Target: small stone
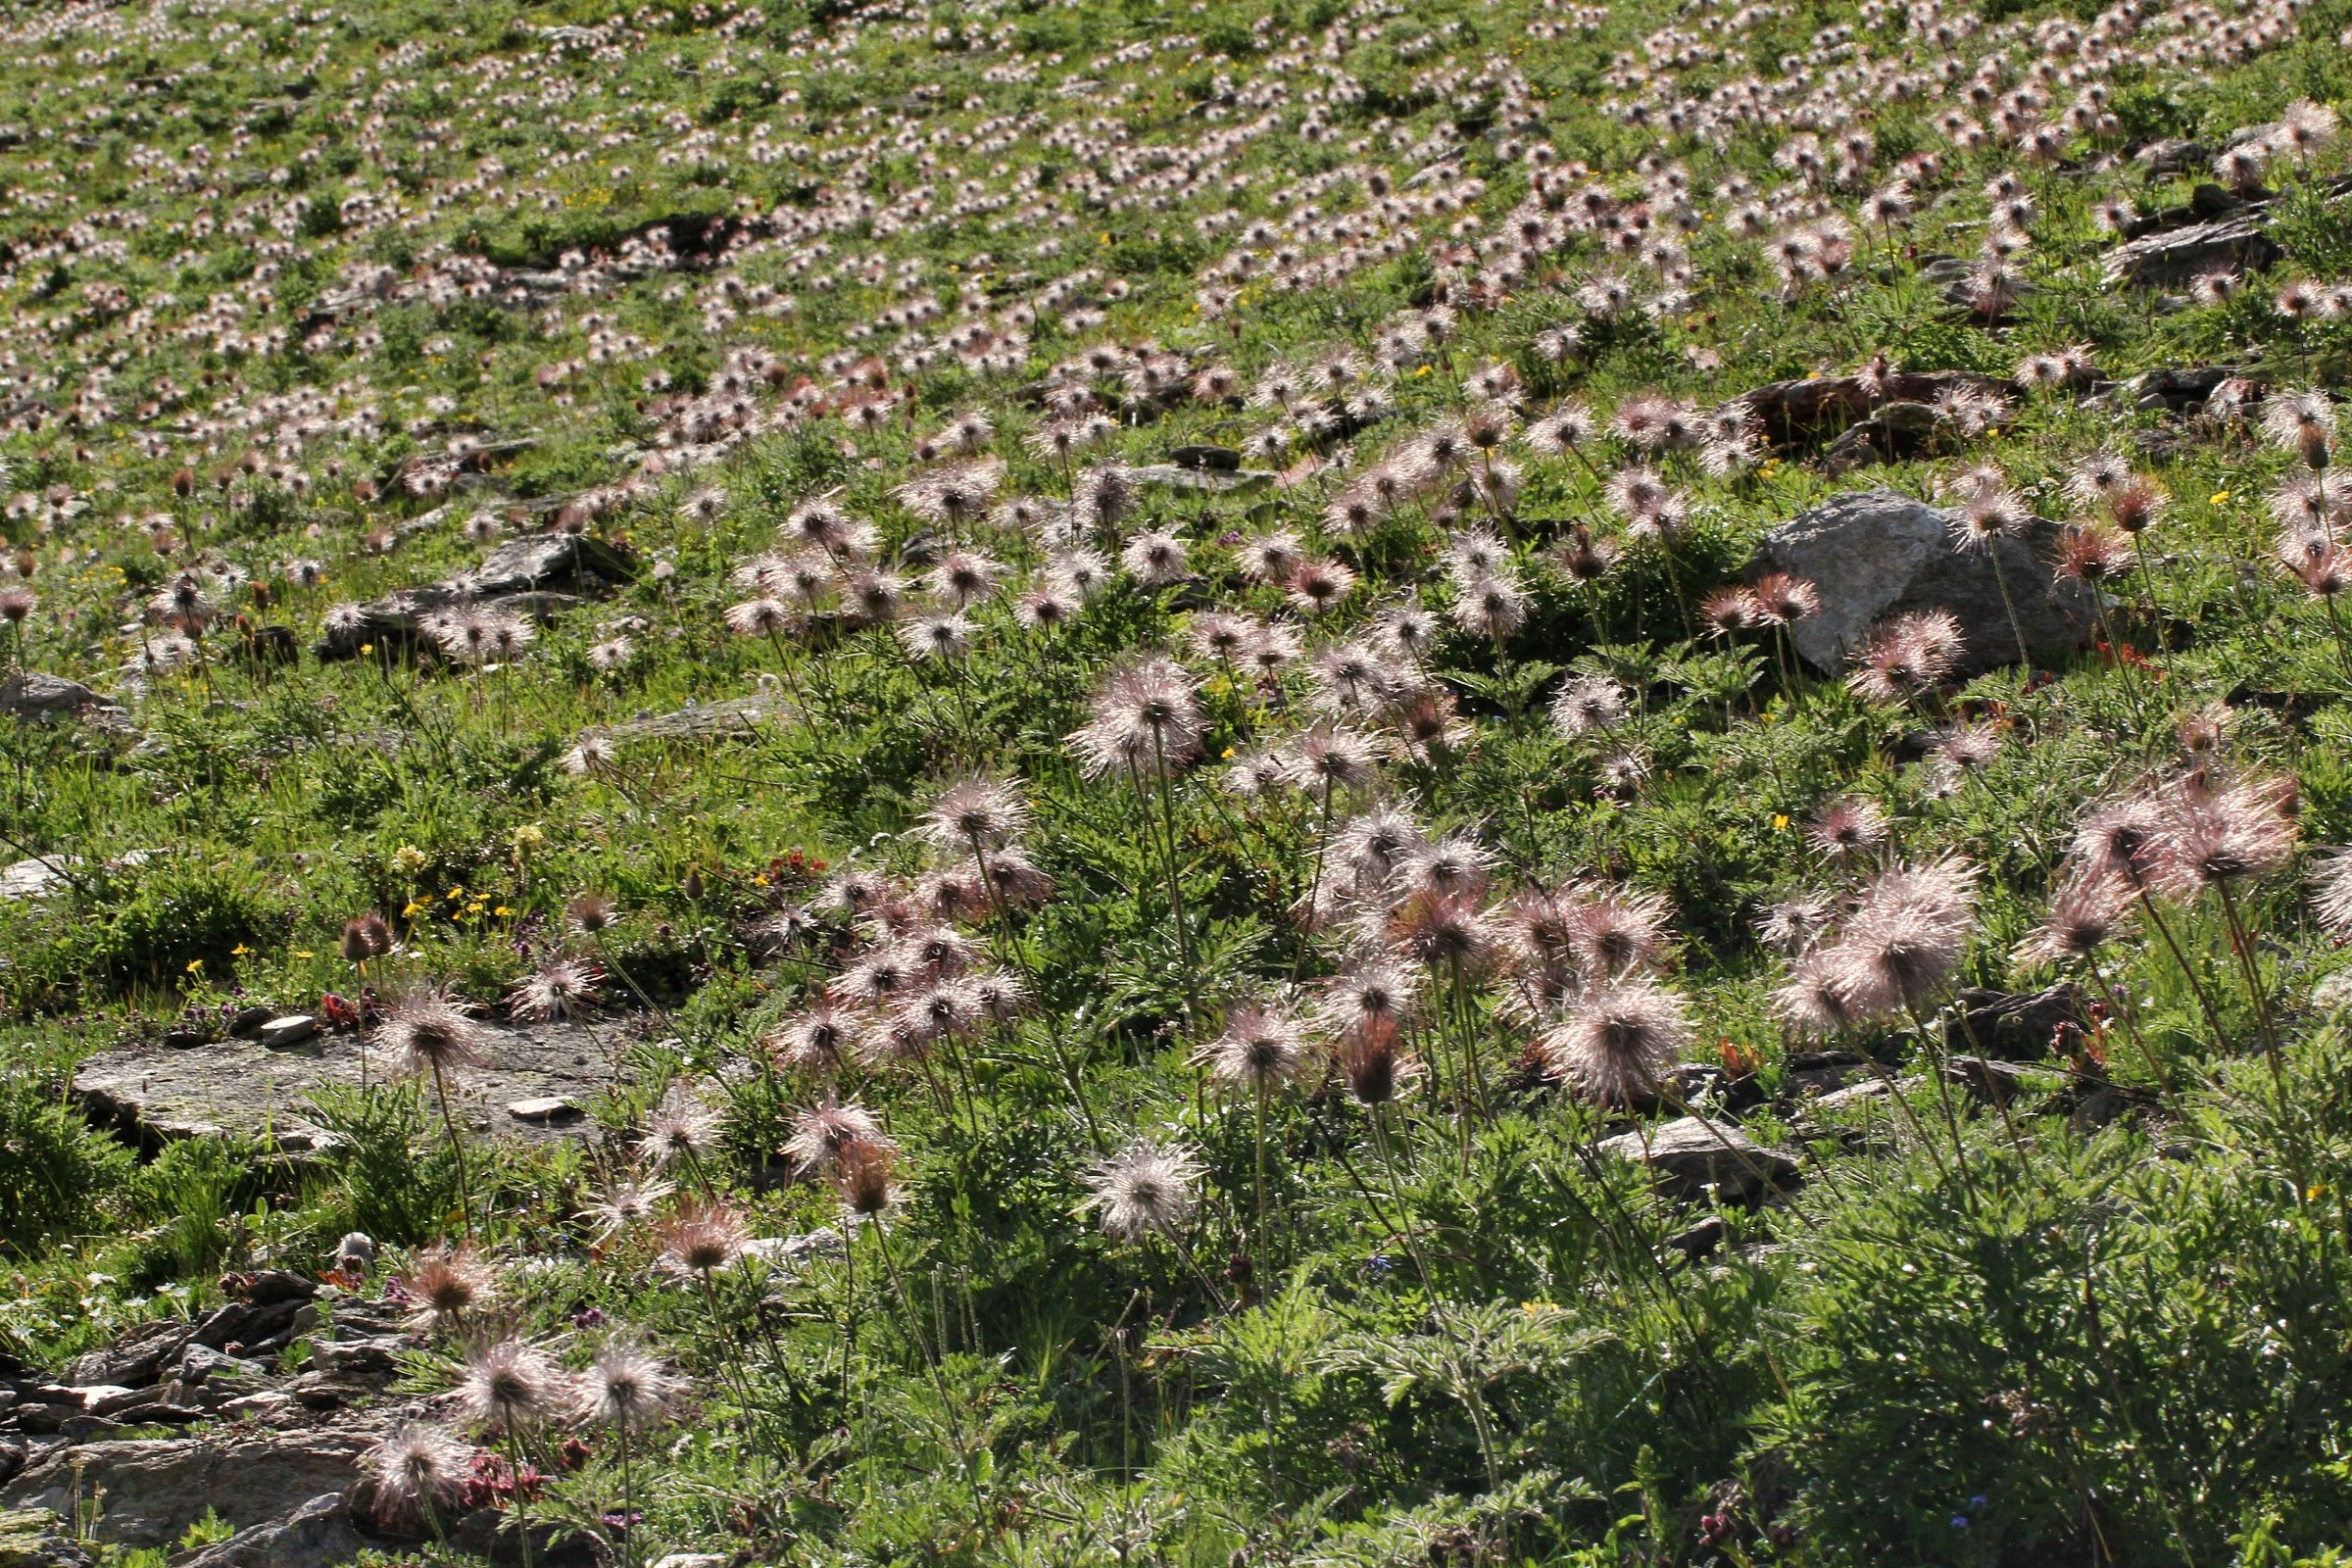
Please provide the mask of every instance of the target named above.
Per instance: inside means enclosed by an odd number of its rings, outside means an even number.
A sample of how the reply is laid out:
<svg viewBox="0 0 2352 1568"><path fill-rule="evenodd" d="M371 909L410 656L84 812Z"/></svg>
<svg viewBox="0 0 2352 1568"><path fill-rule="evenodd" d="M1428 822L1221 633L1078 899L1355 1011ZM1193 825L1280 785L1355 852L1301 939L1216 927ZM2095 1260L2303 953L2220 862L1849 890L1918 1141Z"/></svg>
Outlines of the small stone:
<svg viewBox="0 0 2352 1568"><path fill-rule="evenodd" d="M1722 1216L1710 1214L1688 1229L1666 1239L1664 1245L1693 1261L1711 1253L1720 1247L1726 1235L1726 1226Z"/></svg>
<svg viewBox="0 0 2352 1568"><path fill-rule="evenodd" d="M308 1040L318 1032L318 1018L309 1014L289 1014L272 1019L261 1026L256 1036L263 1046L273 1049L285 1048Z"/></svg>
<svg viewBox="0 0 2352 1568"><path fill-rule="evenodd" d="M1597 1147L1603 1152L1648 1165L1668 1191L1676 1196L1697 1197L1711 1188L1727 1199L1741 1200L1794 1184L1799 1168L1795 1159L1755 1143L1734 1124L1687 1115L1649 1130L1625 1133L1605 1140Z"/></svg>
<svg viewBox="0 0 2352 1568"><path fill-rule="evenodd" d="M567 1098L549 1096L516 1101L507 1104L508 1113L517 1119L537 1123L548 1123L560 1120L567 1120L583 1113L580 1108Z"/></svg>
<svg viewBox="0 0 2352 1568"><path fill-rule="evenodd" d="M755 1239L745 1245L742 1255L748 1259L758 1259L772 1267L800 1263L814 1256L837 1260L848 1256L846 1244L839 1233L828 1229L806 1234Z"/></svg>
<svg viewBox="0 0 2352 1568"><path fill-rule="evenodd" d="M1873 1077L1821 1096L1814 1103L1813 1110L1835 1113L1856 1105L1873 1102L1885 1098L1892 1092L1892 1085L1885 1078Z"/></svg>

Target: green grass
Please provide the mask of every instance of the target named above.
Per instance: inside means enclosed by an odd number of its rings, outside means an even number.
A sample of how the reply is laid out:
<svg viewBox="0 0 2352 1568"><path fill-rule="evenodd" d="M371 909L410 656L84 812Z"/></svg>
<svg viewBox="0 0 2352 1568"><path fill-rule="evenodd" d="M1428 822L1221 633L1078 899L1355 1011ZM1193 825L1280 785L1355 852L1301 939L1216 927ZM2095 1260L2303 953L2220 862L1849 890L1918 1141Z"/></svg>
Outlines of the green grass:
<svg viewBox="0 0 2352 1568"><path fill-rule="evenodd" d="M2295 103L2344 104L2342 1L2229 14L1832 4L1737 11L1211 1L1200 6L288 5L10 10L0 75L1 531L35 606L5 657L85 682L125 707L128 725L0 723L5 858L75 857L66 886L0 906L0 1337L51 1366L259 1265L326 1268L347 1230L383 1243L388 1275L456 1234L467 1186L503 1332L581 1367L622 1324L690 1380L686 1417L620 1449L609 1425L567 1420L530 1439L554 1474L529 1504L625 1563L2323 1563L2346 1544L2352 1444L2339 1397L2352 1246L2336 939L2314 911L2312 850L2352 839L2347 666L2327 610L2272 559L2274 490L2305 470L2249 421L2137 409L2127 394L2027 392L1934 456L1832 475L1818 445L1717 475L1687 451L1655 460L1690 503L1671 550L1632 537L1603 486L1635 454L1620 438L1545 457L1514 436L1514 506L1432 492L1350 537L1325 510L1353 481L1478 402L1465 385L1492 366L1517 376L1516 419L1567 401L1715 409L1779 379L1968 369L2085 347L2100 380L2229 365L2269 389L2339 385L2352 326L2276 309L2278 287L2341 288L2352 259L2341 149L2268 173L2280 261L2217 304L2112 290L2095 202L2190 201L2204 161L2161 178L2129 156L2161 137L2213 149ZM2101 1011L2006 1114L1938 1096L1822 1118L1779 1098L1819 1043L1775 1008L1789 964L1757 932L1767 906L1860 874L1804 829L1844 797L1876 803L1889 856L1980 868L1958 985L2028 990L2060 978L2017 956L2068 877L2077 823L2100 802L2181 779L2290 776L2293 861L2163 905L2100 953ZM1243 1004L1304 1008L1408 923L1400 889L1308 930L1295 916L1340 883L1324 829L1377 806L1492 860L1491 914L1531 890L1602 886L1656 899L1671 930L1655 980L1681 1001L1691 1066L1753 1070L1757 1142L1803 1161L1803 1183L1760 1206L1659 1196L1600 1138L1675 1114L1592 1103L1537 1042L1580 1006L1518 970L1429 967L1430 1005L1403 1041L1427 1071L1376 1124L1312 1030L1310 1067L1262 1103L1195 1060ZM2111 588L2123 656L1875 703L1692 616L1758 538L1829 496L1880 484L1953 501L1967 466L1996 464L2040 515L2085 520L2067 484L2101 448L2172 500ZM541 962L602 967L598 1028L626 1047L626 1076L581 1145L475 1152L463 1178L427 1086L328 1095L311 1116L340 1135L295 1167L229 1140L138 1155L72 1102L72 1063L253 1005L371 1008L438 987L490 1013ZM983 414L999 494L1059 504L1080 470L1163 462L1189 444L1285 476L1230 495L1150 487L1094 544L1165 529L1186 547L1187 580L1160 588L1123 568L1065 626L1024 624L1015 602L1048 574L1045 530L962 523L1010 571L972 611L969 653L913 661L890 625L734 635L742 569L824 497L916 579L944 546L901 489L960 416ZM778 1060L779 1029L875 944L831 896L844 869L900 879L912 897L962 848L925 847L922 812L970 771L1013 780L1033 823L1020 836L1054 892L1011 919L964 906L984 970L1019 978L1030 1004L918 1062L851 1063L830 1077ZM1416 601L1440 628L1416 662L1463 742L1409 749L1396 713L1336 714L1382 744L1363 780L1246 794L1230 787L1257 755L1293 746L1332 705L1306 660L1260 685L1186 642L1214 613L1293 624L1310 656ZM490 547L569 516L641 569L554 608L496 670L395 654L320 659L331 612L466 570ZM721 1197L762 1237L841 1223L841 1194L783 1148L834 1097L871 1110L896 1147L903 1198L845 1263L723 1276L711 1287L660 1261L687 1200ZM1068 741L1111 670L1150 653L1180 656L1198 680L1204 758L1163 789L1083 774ZM1386 397L1360 431L1317 442L1262 400L1153 402L1121 379L1148 344L1248 390L1280 367L1352 353ZM1173 1237L1105 1236L1089 1173L1142 1133L1198 1156L1199 1211ZM2052 119L2094 84L2112 127L2070 128L2062 158L1965 144L1941 122L1987 62L2002 93L2044 80ZM2027 289L1989 324L1928 275L1985 239L1996 174L2034 206ZM606 1237L595 1214L666 1102L719 1112L654 1222ZM1568 227L1522 265L1492 244L1536 210L1581 212L1583 191L1672 223L1681 261ZM1444 564L1457 534L1504 532L1525 618L1498 638L1453 619L1467 593ZM1848 221L1848 268L1785 289L1738 208ZM1247 568L1244 544L1273 528L1350 567L1355 587L1320 619ZM619 741L611 765L575 769L581 739L689 708L765 695L771 714L740 732ZM186 667L142 674L180 573L216 603ZM1028 439L1085 382L1112 418L1102 441L1066 466ZM1875 165L1809 184L1777 156L1799 134L1875 137ZM1628 687L1630 711L1565 736L1546 711L1567 681ZM736 224L725 257L642 266L643 236ZM1372 374L1385 333L1443 301L1455 335ZM1962 721L1991 726L1999 748L1954 775L1922 747ZM1900 1014L1837 1041L1932 1075ZM1894 224L1856 212L1901 160L1933 153ZM1576 525L1626 553L1595 584L1557 548ZM398 946L358 968L340 944L372 913ZM1635 305L1604 318L1579 291L1598 275L1631 283ZM2209 754L2185 752L2180 721L2222 705ZM434 1340L425 1386L456 1378L463 1335ZM279 627L299 656L273 664L240 651ZM2105 48L2059 49L2052 27L2107 26ZM1695 1261L1672 1244L1703 1219L1726 1228ZM582 895L613 901L589 935L566 917Z"/></svg>

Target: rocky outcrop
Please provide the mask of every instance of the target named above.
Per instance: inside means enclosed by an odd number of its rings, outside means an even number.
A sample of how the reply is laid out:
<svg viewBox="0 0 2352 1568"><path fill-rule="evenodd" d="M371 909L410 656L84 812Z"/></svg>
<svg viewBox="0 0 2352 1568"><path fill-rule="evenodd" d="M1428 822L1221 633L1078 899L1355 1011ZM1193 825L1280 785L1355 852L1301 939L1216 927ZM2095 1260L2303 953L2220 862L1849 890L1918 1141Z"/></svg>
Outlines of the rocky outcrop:
<svg viewBox="0 0 2352 1568"><path fill-rule="evenodd" d="M1824 376L1770 383L1750 390L1739 400L1756 419L1768 441L1779 448L1832 440L1884 406L1897 404L1933 405L1947 395L1964 390L2004 397L2016 395L2015 384L1999 378L1963 371L1895 372L1867 379L1859 375Z"/></svg>
<svg viewBox="0 0 2352 1568"><path fill-rule="evenodd" d="M2000 594L2004 580L2030 654L2037 661L2056 661L2089 642L2096 631L2096 611L2090 589L2055 578L2050 564L2057 525L2035 518L2024 532L1999 539L1999 577L1990 551L1957 549L1946 514L1905 494L1880 489L1838 496L1775 529L1760 542L1746 569L1749 580L1777 571L1812 580L1821 593L1820 609L1791 627L1792 646L1807 662L1825 673L1840 672L1875 623L1908 611L1942 609L1959 618L1966 644L1962 666L1972 673L2016 661L2016 640Z"/></svg>
<svg viewBox="0 0 2352 1568"><path fill-rule="evenodd" d="M586 535L553 532L510 540L496 547L477 568L454 577L403 591L359 607L356 615L332 621L315 652L324 661L358 657L363 648L403 649L421 645L427 616L470 606L501 606L535 615L552 607L545 597L556 592L587 594L635 577L636 561L621 549Z"/></svg>
<svg viewBox="0 0 2352 1568"><path fill-rule="evenodd" d="M667 713L644 714L588 733L620 744L651 740L686 740L750 733L771 719L791 710L781 693L762 692L740 698L699 704Z"/></svg>
<svg viewBox="0 0 2352 1568"><path fill-rule="evenodd" d="M20 1508L0 1512L0 1568L97 1568L92 1554L70 1535L68 1522L61 1514L47 1509Z"/></svg>
<svg viewBox="0 0 2352 1568"><path fill-rule="evenodd" d="M321 1084L359 1085L366 1051L368 1076L380 1082L387 1066L356 1031L310 1035L281 1049L249 1039L230 1039L166 1052L135 1046L86 1057L74 1074L73 1090L87 1113L151 1145L186 1137L226 1133L270 1138L280 1150L294 1153L315 1151L328 1135L303 1114L308 1096ZM554 1113L540 1102L559 1101L582 1110L612 1082L612 1037L601 1040L582 1024L522 1025L489 1025L488 1064L453 1087L453 1103L461 1123L477 1135L547 1139L575 1136L591 1124L582 1115ZM526 1114L514 1113L516 1104L532 1106Z"/></svg>
<svg viewBox="0 0 2352 1568"><path fill-rule="evenodd" d="M2154 231L2117 247L2107 255L2103 268L2108 284L2132 287L2176 289L2184 287L2200 274L2218 270L2236 272L2269 269L2284 254L2269 235L2260 215L2249 212L2215 220Z"/></svg>
<svg viewBox="0 0 2352 1568"><path fill-rule="evenodd" d="M0 1371L0 1568L82 1568L91 1560L47 1522L56 1512L90 1517L90 1534L104 1545L171 1550L192 1525L214 1512L236 1532L189 1559L219 1568L318 1568L349 1560L370 1543L346 1501L366 1452L414 1406L386 1397L403 1351L413 1348L391 1301L360 1298L294 1273L270 1271L228 1277L233 1297L199 1316L142 1323L50 1376L11 1362ZM281 1370L280 1354L300 1342L306 1350L298 1370ZM182 1436L148 1437L156 1427L183 1427Z"/></svg>
<svg viewBox="0 0 2352 1568"><path fill-rule="evenodd" d="M286 1516L322 1493L340 1493L352 1483L359 1460L381 1435L371 1422L354 1421L294 1434L221 1431L181 1438L76 1443L61 1447L0 1491L0 1505L69 1510L76 1495L103 1495L94 1533L101 1542L127 1546L170 1547L210 1509L239 1531Z"/></svg>

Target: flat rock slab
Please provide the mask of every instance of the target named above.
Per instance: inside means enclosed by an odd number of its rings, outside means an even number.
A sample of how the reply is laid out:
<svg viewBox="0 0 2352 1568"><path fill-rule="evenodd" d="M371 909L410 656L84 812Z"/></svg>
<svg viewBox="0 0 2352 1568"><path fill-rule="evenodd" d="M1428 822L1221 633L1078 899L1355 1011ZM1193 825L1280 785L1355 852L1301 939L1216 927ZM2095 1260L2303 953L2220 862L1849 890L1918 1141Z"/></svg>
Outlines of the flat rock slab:
<svg viewBox="0 0 2352 1568"><path fill-rule="evenodd" d="M2109 253L2104 263L2105 278L2113 286L2180 288L2204 272L2220 270L2235 272L2268 269L2284 254L2268 234L2260 214L2248 213L2213 221L2157 231L2121 245Z"/></svg>
<svg viewBox="0 0 2352 1568"><path fill-rule="evenodd" d="M589 536L556 532L508 540L494 548L477 567L454 577L402 591L363 606L356 620L332 629L314 651L321 660L353 659L368 646L405 647L422 642L426 618L435 612L469 606L500 605L542 619L564 596L549 592L560 589L587 592L605 584L630 580L636 573L636 561L619 548Z"/></svg>
<svg viewBox="0 0 2352 1568"><path fill-rule="evenodd" d="M58 1511L24 1508L0 1512L0 1564L8 1568L95 1568L95 1557L73 1537L68 1521Z"/></svg>
<svg viewBox="0 0 2352 1568"><path fill-rule="evenodd" d="M1682 1197L1699 1197L1712 1187L1724 1198L1736 1200L1759 1197L1771 1190L1794 1186L1800 1168L1794 1158L1752 1142L1734 1124L1687 1115L1642 1132L1628 1132L1600 1142L1599 1150L1649 1166L1669 1192Z"/></svg>
<svg viewBox="0 0 2352 1568"><path fill-rule="evenodd" d="M369 1544L355 1528L342 1491L330 1491L312 1498L283 1519L253 1525L188 1558L182 1568L322 1568L358 1557Z"/></svg>
<svg viewBox="0 0 2352 1568"><path fill-rule="evenodd" d="M750 733L772 718L791 710L783 696L758 693L746 697L702 704L667 713L650 714L626 720L586 733L623 744L649 740L678 740Z"/></svg>
<svg viewBox="0 0 2352 1568"><path fill-rule="evenodd" d="M306 1116L307 1099L320 1084L360 1084L362 1037L345 1032L314 1037L290 1048L272 1049L257 1041L230 1040L176 1050L147 1045L103 1053L86 1059L75 1072L73 1089L88 1114L152 1142L227 1133L271 1139L286 1152L305 1152L323 1147L329 1136ZM561 1023L521 1027L487 1024L489 1066L453 1085L453 1111L473 1134L543 1140L578 1137L595 1130L593 1121L579 1115L517 1116L509 1107L537 1101L586 1106L612 1082L608 1051L582 1025ZM381 1052L368 1049L370 1080L386 1077Z"/></svg>
<svg viewBox="0 0 2352 1568"><path fill-rule="evenodd" d="M281 1518L326 1493L340 1493L358 1477L358 1463L381 1433L377 1421L359 1419L300 1432L277 1434L219 1433L183 1438L77 1443L55 1448L0 1491L0 1508L70 1509L76 1495L86 1498L103 1488L106 1504L94 1528L99 1541L130 1547L170 1547L210 1508L238 1531Z"/></svg>
<svg viewBox="0 0 2352 1568"><path fill-rule="evenodd" d="M0 900L24 900L44 897L68 884L68 874L77 862L72 856L24 858L0 868Z"/></svg>
<svg viewBox="0 0 2352 1568"><path fill-rule="evenodd" d="M290 1014L271 1019L261 1026L255 1037L259 1044L271 1049L284 1049L307 1042L318 1034L318 1020L310 1014Z"/></svg>
<svg viewBox="0 0 2352 1568"><path fill-rule="evenodd" d="M0 901L44 898L64 890L83 866L82 858L70 855L54 855L19 860L0 868ZM121 870L134 867L153 858L150 851L132 850L108 862L108 869Z"/></svg>
<svg viewBox="0 0 2352 1568"><path fill-rule="evenodd" d="M1126 471L1135 484L1190 491L1224 493L1261 488L1273 484L1281 476L1272 470L1188 466L1173 462L1133 466Z"/></svg>
<svg viewBox="0 0 2352 1568"><path fill-rule="evenodd" d="M2097 615L2091 589L2053 576L2056 524L2034 518L2023 533L2000 538L1998 577L1990 551L1957 549L1947 514L1900 492L1876 489L1838 496L1775 529L1759 543L1746 570L1749 581L1777 570L1812 580L1820 590L1821 608L1791 627L1792 644L1809 664L1826 673L1840 673L1873 626L1900 612L1942 609L1958 617L1966 640L1961 668L1971 674L2016 661L2016 640L2000 594L2004 577L2029 653L2037 661L2057 661L2093 640Z"/></svg>
<svg viewBox="0 0 2352 1568"><path fill-rule="evenodd" d="M1856 375L1814 377L1771 383L1754 388L1737 400L1754 416L1768 441L1779 448L1838 437L1852 423L1890 404L1932 405L1947 394L1964 391L2006 397L2017 393L2015 383L1995 377L1963 371L1894 372L1868 380Z"/></svg>
<svg viewBox="0 0 2352 1568"><path fill-rule="evenodd" d="M0 679L0 711L21 719L35 720L68 719L85 715L110 725L120 725L125 718L122 708L83 684L58 675L19 669Z"/></svg>

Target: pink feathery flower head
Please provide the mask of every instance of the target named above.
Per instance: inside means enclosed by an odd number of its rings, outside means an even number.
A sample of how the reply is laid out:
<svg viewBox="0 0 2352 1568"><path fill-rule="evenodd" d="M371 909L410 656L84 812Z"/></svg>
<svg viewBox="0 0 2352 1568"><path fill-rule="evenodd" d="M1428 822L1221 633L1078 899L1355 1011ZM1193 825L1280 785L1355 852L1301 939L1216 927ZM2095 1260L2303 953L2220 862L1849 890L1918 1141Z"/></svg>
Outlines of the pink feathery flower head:
<svg viewBox="0 0 2352 1568"><path fill-rule="evenodd" d="M1543 1036L1542 1048L1547 1059L1583 1094L1603 1103L1626 1105L1653 1097L1691 1039L1692 1029L1685 1004L1676 994L1646 977L1613 982L1586 994L1569 1017Z"/></svg>

